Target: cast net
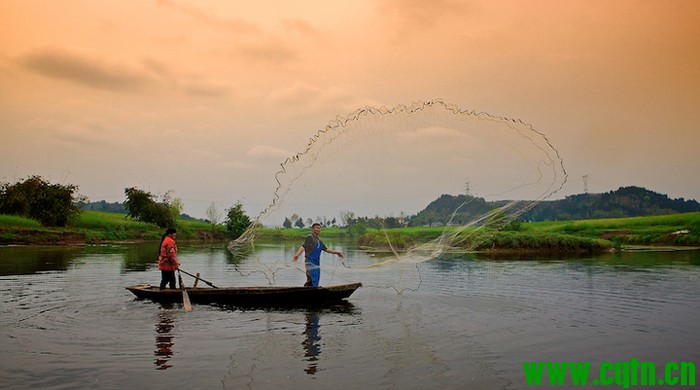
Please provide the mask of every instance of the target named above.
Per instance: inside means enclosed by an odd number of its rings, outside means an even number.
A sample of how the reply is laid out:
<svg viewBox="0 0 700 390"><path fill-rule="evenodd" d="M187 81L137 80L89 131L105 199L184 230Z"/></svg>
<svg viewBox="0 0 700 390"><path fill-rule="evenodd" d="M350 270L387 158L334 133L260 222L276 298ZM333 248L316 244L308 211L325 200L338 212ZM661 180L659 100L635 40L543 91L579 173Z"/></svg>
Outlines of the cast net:
<svg viewBox="0 0 700 390"><path fill-rule="evenodd" d="M377 268L399 268L395 280L388 279L387 285L401 290L407 269L418 269L415 265L441 256L450 251L470 251L478 248L492 236L543 200L549 198L562 188L567 179L562 159L545 134L523 121L463 109L438 99L391 107L363 107L343 117L338 117L313 135L304 150L286 159L274 175L276 188L267 207L256 217L253 225L239 238L227 246L232 255L254 256L258 226L282 226L286 221L309 227L310 222L320 222L325 226L343 226L348 233L343 236L366 251L374 250L371 260L353 262L348 259L323 267L321 271L358 277L353 272L376 272ZM261 271L273 285L276 272L294 265L282 261L272 263L257 259ZM445 194L459 194L454 196L433 210L425 209L428 204ZM420 227L438 227L438 237L421 236ZM396 234L390 227L413 225L405 234ZM408 284L419 284L420 276L412 275Z"/></svg>

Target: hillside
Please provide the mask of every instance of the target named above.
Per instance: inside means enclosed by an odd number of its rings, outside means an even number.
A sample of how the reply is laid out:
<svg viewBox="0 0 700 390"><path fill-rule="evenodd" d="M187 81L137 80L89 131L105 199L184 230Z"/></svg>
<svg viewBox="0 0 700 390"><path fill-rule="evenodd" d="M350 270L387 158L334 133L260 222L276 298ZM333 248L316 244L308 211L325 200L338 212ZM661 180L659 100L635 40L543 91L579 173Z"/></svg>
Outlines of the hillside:
<svg viewBox="0 0 700 390"><path fill-rule="evenodd" d="M526 221L584 220L588 219L615 218L662 215L700 211L700 203L694 200L672 199L665 194L661 194L639 187L622 187L615 191L599 194L581 194L569 196L564 199L541 202L531 210L523 214L520 219ZM509 201L502 201L490 202L480 198L467 195L442 195L417 214L410 218L410 225L415 226L421 226L447 223L457 208L461 206L453 217L452 223L464 224L493 209L505 205Z"/></svg>

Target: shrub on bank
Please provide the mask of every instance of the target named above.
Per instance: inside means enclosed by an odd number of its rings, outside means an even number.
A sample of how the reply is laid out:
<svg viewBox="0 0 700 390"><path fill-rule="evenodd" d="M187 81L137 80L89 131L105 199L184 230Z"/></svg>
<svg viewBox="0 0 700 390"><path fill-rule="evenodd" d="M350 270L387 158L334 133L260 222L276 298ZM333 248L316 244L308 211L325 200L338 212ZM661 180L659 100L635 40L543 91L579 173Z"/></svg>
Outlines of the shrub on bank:
<svg viewBox="0 0 700 390"><path fill-rule="evenodd" d="M14 215L34 219L44 226L66 226L69 220L79 215L80 211L74 203L74 194L79 188L74 185L51 184L39 176L33 176L13 184L0 182L0 214Z"/></svg>

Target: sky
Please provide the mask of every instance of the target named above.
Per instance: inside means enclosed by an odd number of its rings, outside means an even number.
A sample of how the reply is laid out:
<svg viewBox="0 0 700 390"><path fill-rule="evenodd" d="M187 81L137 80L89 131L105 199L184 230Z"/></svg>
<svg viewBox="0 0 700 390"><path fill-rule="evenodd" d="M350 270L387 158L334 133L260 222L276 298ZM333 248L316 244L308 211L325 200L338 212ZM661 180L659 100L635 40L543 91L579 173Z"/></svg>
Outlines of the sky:
<svg viewBox="0 0 700 390"><path fill-rule="evenodd" d="M92 201L124 202L124 188L135 187L160 195L169 191L184 202L184 212L201 219L212 202L222 211L239 201L253 217L269 204L275 187L275 173L286 158L303 151L315 133L334 119L366 106L385 107L439 99L462 108L520 120L544 133L563 160L569 180L554 198L588 191L597 194L633 184L677 198L700 199L700 152L700 2L693 0L587 0L459 1L455 0L295 1L214 1L198 0L90 1L0 0L0 181L13 182L38 174L53 183L74 184ZM351 194L356 183L326 170L318 185L341 186ZM424 204L443 193L459 193L464 181L420 195ZM361 184L381 185L381 172ZM314 210L301 207L296 213L313 215ZM469 182L478 196L481 183ZM401 157L411 164L412 152Z"/></svg>

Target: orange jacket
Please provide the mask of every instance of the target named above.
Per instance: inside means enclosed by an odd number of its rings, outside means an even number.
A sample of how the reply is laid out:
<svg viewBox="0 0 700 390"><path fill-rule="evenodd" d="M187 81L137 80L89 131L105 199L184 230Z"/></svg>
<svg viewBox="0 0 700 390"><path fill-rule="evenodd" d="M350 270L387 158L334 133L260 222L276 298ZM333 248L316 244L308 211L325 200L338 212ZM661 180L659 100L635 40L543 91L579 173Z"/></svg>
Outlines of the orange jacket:
<svg viewBox="0 0 700 390"><path fill-rule="evenodd" d="M179 266L177 259L177 247L175 242L173 238L166 236L162 243L160 248L160 252L158 260L158 266L159 270L172 271L177 270Z"/></svg>

